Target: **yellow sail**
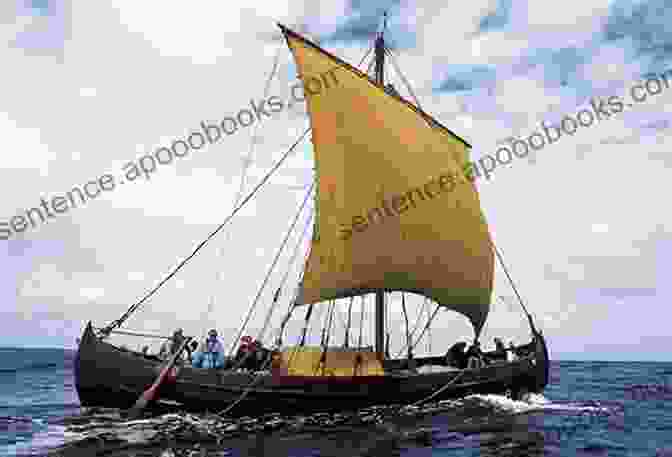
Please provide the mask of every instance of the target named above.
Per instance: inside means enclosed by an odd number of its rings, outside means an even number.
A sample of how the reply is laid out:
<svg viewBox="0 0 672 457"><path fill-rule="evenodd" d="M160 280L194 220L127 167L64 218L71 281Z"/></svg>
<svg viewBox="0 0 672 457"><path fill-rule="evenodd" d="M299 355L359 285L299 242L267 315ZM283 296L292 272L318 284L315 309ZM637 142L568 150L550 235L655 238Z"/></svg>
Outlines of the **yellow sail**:
<svg viewBox="0 0 672 457"><path fill-rule="evenodd" d="M402 99L388 94L366 75L297 34L281 26L294 57L303 83L311 122L318 188L316 198L318 209L314 235L297 304L307 304L371 292L381 289L416 292L470 318L478 334L488 314L493 277L494 260L490 237L475 185L466 179L462 171L469 161L469 145L422 111Z"/></svg>

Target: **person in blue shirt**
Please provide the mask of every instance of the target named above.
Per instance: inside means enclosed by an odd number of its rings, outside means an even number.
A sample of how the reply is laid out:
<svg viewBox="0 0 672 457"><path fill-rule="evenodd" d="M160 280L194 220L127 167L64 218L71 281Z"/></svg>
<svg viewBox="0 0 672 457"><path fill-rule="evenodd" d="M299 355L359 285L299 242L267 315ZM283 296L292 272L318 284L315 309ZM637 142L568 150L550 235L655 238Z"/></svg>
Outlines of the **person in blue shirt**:
<svg viewBox="0 0 672 457"><path fill-rule="evenodd" d="M194 354L192 364L193 368L204 368L209 369L214 368L216 369L225 367L226 358L224 352L224 347L217 337L217 331L213 329L208 332L208 337L201 345L198 351Z"/></svg>

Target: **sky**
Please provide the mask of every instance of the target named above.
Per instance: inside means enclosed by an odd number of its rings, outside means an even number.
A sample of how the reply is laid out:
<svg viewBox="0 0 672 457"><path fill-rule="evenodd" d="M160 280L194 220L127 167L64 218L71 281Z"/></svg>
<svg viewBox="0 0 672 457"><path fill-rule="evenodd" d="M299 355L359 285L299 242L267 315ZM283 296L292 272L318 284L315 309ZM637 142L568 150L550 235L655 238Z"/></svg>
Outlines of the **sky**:
<svg viewBox="0 0 672 457"><path fill-rule="evenodd" d="M281 22L356 66L370 46L385 10L389 11L386 39L423 109L471 143L473 160L494 154L497 148L590 107L592 97L628 97L633 86L672 69L672 13L663 0L640 1L606 0L555 2L471 0L456 8L436 1L266 1L224 2L212 0L162 1L7 0L0 3L0 130L4 149L0 177L0 225L49 199L107 174L118 176L127 164L199 129L201 121L213 123L273 94L287 101L297 72L276 23ZM526 156L498 167L491 179L478 181L484 214L524 301L549 341L552 358L588 360L672 360L671 286L666 273L672 264L672 217L665 197L671 195L670 87ZM72 347L88 319L101 326L118 317L163 278L230 214L242 183L243 195L249 192L309 125L304 102L292 106L167 165L159 165L155 173L118 187L27 230L0 238L0 346ZM311 180L313 164L309 142L304 142L235 220L135 314L124 328L165 335L178 326L196 336L215 325L229 345L247 313ZM483 332L486 348L493 336L524 343L530 333L501 268L496 271L492 310ZM464 316L441 312L423 349L442 354L453 341L473 336ZM259 301L266 311L288 263L290 252L284 255ZM390 304L394 347L401 344L403 319L397 293ZM300 262L294 263L279 301L284 311L292 296ZM263 327L264 314L257 309L249 322L253 331ZM389 80L409 99L401 80L390 71ZM420 312L422 299L412 297L411 320ZM139 345L138 340L118 338L119 344Z"/></svg>

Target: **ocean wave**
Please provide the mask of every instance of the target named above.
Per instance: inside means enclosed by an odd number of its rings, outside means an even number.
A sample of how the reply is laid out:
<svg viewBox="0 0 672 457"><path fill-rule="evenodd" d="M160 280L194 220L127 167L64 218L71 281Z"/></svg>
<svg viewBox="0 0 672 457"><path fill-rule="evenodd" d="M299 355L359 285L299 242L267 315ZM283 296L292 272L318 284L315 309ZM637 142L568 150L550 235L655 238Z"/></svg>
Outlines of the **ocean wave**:
<svg viewBox="0 0 672 457"><path fill-rule="evenodd" d="M33 371L52 370L57 369L61 370L65 370L69 368L68 364L64 363L46 362L48 363L32 363L22 366L18 367L6 368L0 368L0 374L7 373L7 374L25 372Z"/></svg>
<svg viewBox="0 0 672 457"><path fill-rule="evenodd" d="M10 424L21 423L28 424L26 423L42 425L44 424L44 420L34 418L30 417L20 416L0 416L0 424Z"/></svg>
<svg viewBox="0 0 672 457"><path fill-rule="evenodd" d="M48 411L77 410L81 408L80 404L75 402L65 403L42 403L32 402L27 404L6 404L0 405L0 411L5 410L15 410L19 408L25 411L31 412L42 411ZM4 417L9 417L7 416L0 416L0 421Z"/></svg>
<svg viewBox="0 0 672 457"><path fill-rule="evenodd" d="M0 446L0 455L10 455L18 457L43 457L49 454L49 450L62 446L65 440L65 426L49 425L43 430L33 435L27 440L19 439L16 443L11 443L5 446Z"/></svg>

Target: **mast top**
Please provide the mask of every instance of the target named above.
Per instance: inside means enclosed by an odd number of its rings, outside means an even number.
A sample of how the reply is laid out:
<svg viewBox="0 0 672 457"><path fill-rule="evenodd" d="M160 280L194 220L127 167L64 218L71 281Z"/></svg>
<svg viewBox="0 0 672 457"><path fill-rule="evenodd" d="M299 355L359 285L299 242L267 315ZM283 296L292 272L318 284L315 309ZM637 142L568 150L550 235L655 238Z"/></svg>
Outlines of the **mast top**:
<svg viewBox="0 0 672 457"><path fill-rule="evenodd" d="M380 41L380 42L384 41L384 34L386 30L387 26L387 20L388 18L387 11L385 11L383 17L383 24L381 29L378 34L377 39L376 41Z"/></svg>

